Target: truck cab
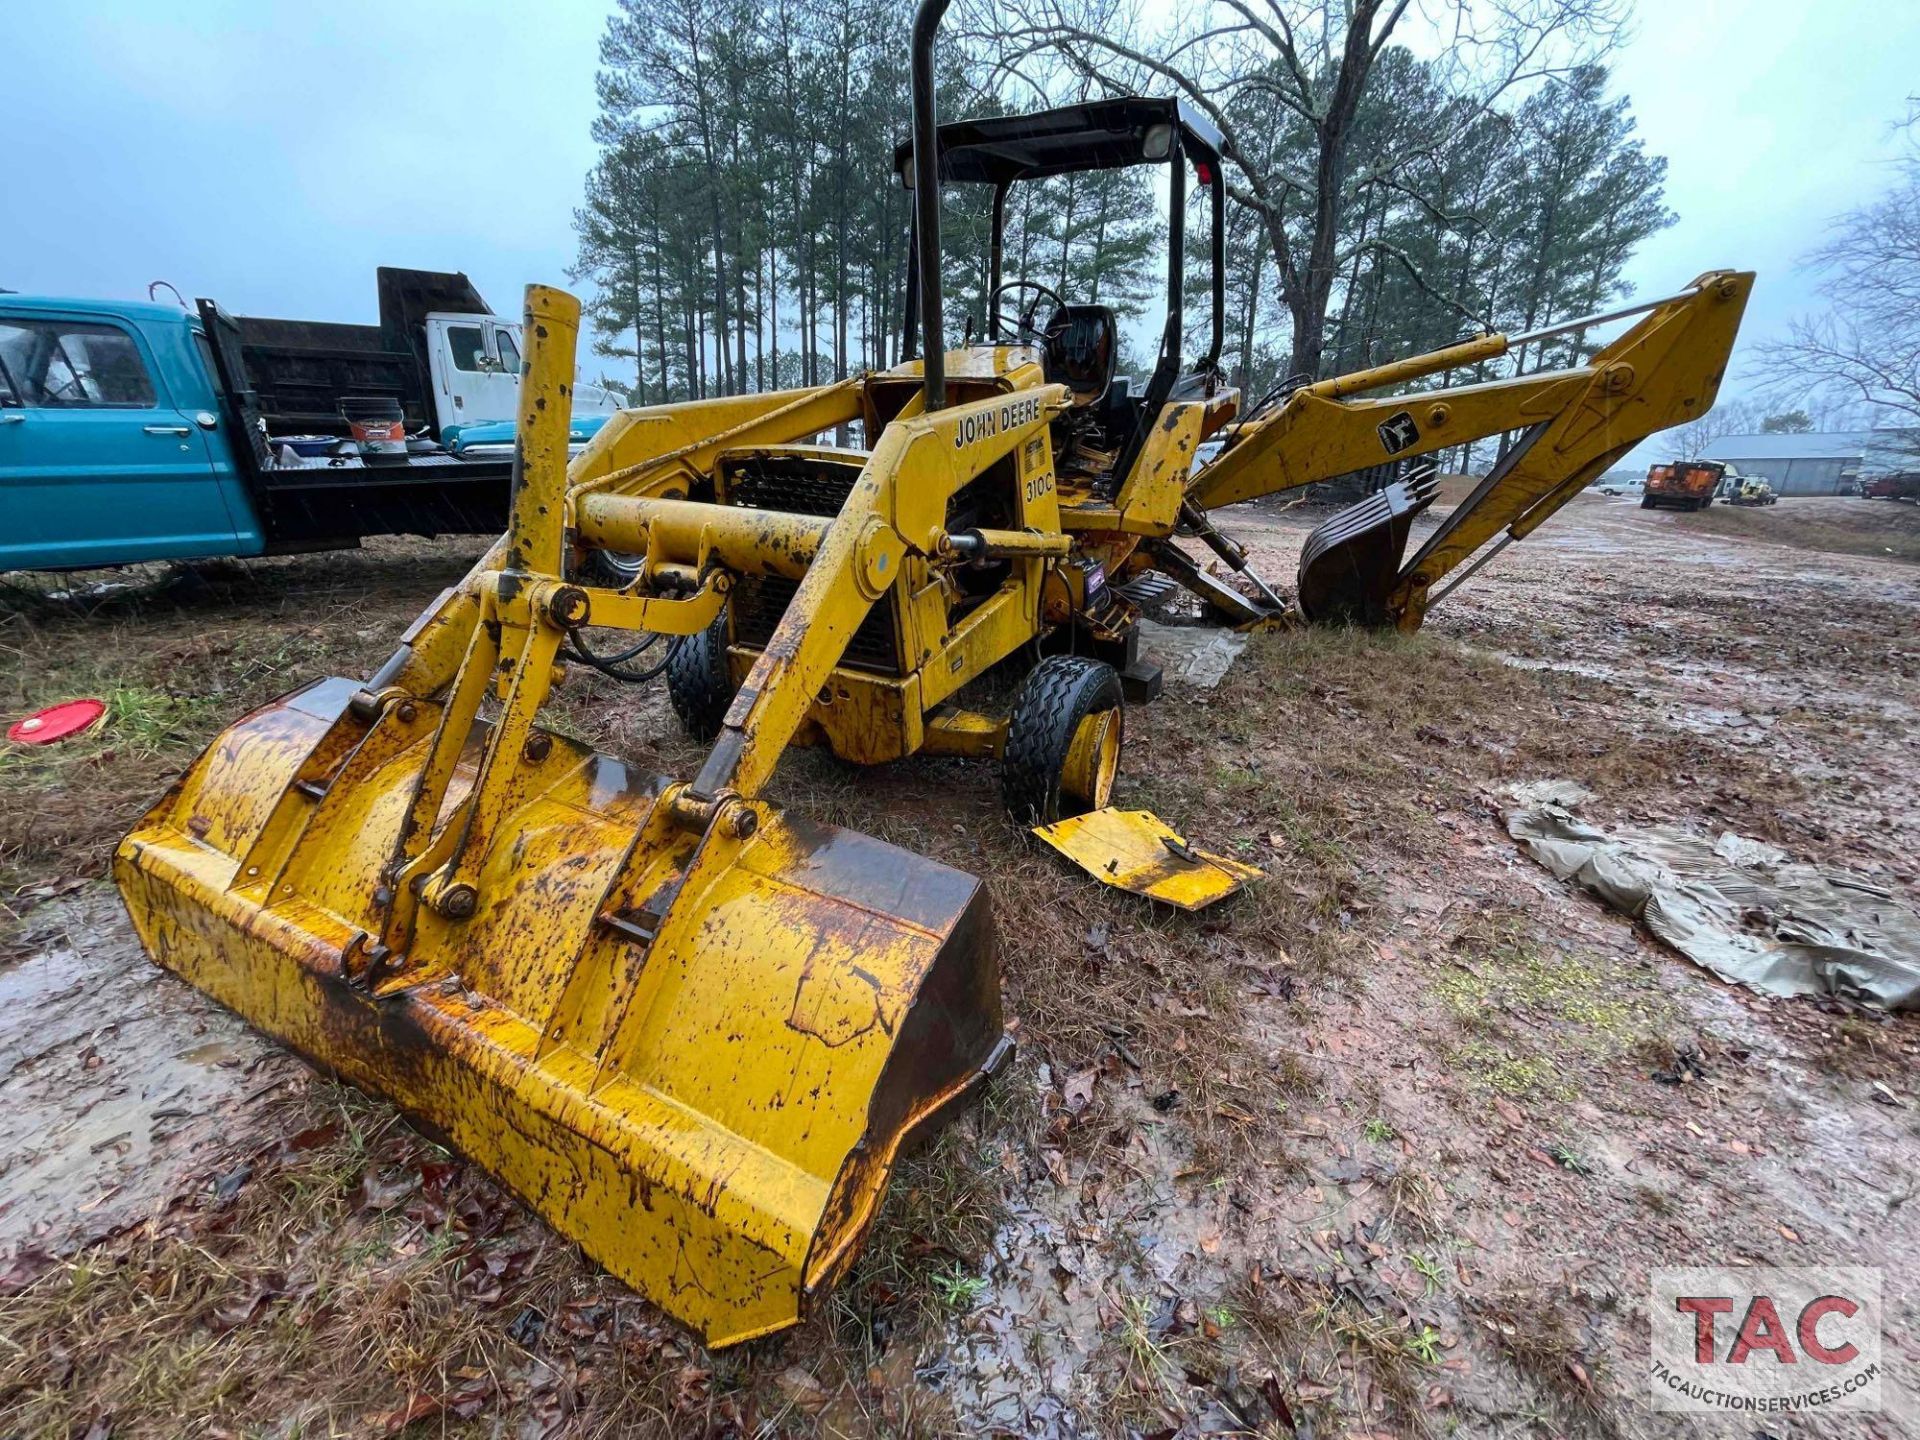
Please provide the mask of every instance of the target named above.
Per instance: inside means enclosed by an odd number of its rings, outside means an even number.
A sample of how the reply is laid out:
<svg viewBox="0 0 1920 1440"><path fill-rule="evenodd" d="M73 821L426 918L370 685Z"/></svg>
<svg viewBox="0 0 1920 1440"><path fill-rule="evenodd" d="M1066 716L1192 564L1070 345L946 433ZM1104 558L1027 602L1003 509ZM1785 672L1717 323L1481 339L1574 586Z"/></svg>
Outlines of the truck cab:
<svg viewBox="0 0 1920 1440"><path fill-rule="evenodd" d="M397 464L371 465L346 443L322 459L301 458L279 440L317 425L344 429L341 398L362 393L397 395L425 404L425 363L415 368L411 351L384 347L374 327L304 326L306 347L286 345L287 321L255 348L241 323L207 299L193 310L162 304L0 294L0 571L83 569L154 561L238 557L354 546L373 534L495 534L503 527L510 489L511 451L464 457L422 438ZM275 390L263 396L248 366L249 352L258 354Z"/></svg>
<svg viewBox="0 0 1920 1440"><path fill-rule="evenodd" d="M456 454L510 456L518 398L522 351L521 325L490 315L433 311L424 317L424 331L438 437ZM610 389L576 379L572 395L572 445L582 447L606 420L623 406L625 400Z"/></svg>
<svg viewBox="0 0 1920 1440"><path fill-rule="evenodd" d="M519 324L493 315L463 273L380 269L378 325L236 317L206 298L195 307L0 294L0 569L66 569L346 547L374 534L496 534L503 528L509 494L523 342ZM392 401L410 439L398 463L369 464L350 441L342 403L350 398ZM572 442L581 447L622 401L603 386L575 385Z"/></svg>
<svg viewBox="0 0 1920 1440"><path fill-rule="evenodd" d="M264 539L238 470L205 336L197 317L167 305L0 295L0 569L91 566L150 560L261 553Z"/></svg>

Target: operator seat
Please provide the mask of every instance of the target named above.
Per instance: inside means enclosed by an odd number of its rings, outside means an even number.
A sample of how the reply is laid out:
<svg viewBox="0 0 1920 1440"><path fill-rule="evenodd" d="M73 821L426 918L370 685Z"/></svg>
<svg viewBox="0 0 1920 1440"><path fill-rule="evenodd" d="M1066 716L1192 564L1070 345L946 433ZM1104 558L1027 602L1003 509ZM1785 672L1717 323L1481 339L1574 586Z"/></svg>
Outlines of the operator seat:
<svg viewBox="0 0 1920 1440"><path fill-rule="evenodd" d="M1117 362L1117 321L1113 308L1102 305L1068 304L1057 309L1046 324L1043 368L1048 382L1067 385L1074 408L1096 407L1104 400L1113 381Z"/></svg>

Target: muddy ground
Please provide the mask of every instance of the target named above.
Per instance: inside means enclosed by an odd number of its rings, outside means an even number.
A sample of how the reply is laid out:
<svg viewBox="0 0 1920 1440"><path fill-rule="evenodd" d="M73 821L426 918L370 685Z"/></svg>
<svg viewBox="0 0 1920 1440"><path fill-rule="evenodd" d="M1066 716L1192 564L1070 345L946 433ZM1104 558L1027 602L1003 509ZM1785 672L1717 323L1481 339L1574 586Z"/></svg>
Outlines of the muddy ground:
<svg viewBox="0 0 1920 1440"><path fill-rule="evenodd" d="M1720 983L1521 857L1498 817L1506 785L1563 776L1590 787L1589 819L1737 831L1886 888L1910 905L1920 896L1920 573L1899 548L1837 542L1898 507L1796 500L1732 522L1587 497L1439 606L1420 638L1327 632L1254 637L1218 690L1179 687L1131 715L1120 803L1142 805L1268 871L1253 892L1207 917L1162 916L1067 873L999 817L993 776L963 761L917 761L857 774L811 753L788 757L778 788L792 807L877 833L990 879L1020 1060L989 1099L902 1168L864 1258L822 1311L790 1336L711 1356L385 1107L319 1077L140 959L102 870L114 839L225 719L317 672L365 673L422 601L463 570L475 546L398 543L105 589L33 581L0 599L0 708L12 714L79 692L109 698L109 723L58 750L0 753L0 872L10 912L0 963L0 1435L1202 1434L1787 1435L1653 1413L1646 1370L1649 1269L1710 1263L1884 1267L1891 1410L1816 1433L1902 1435L1914 1425L1917 1025L1834 1003L1769 1001ZM693 763L660 694L570 683L560 718L603 746L670 773ZM1279 579L1320 511L1264 506L1222 517Z"/></svg>

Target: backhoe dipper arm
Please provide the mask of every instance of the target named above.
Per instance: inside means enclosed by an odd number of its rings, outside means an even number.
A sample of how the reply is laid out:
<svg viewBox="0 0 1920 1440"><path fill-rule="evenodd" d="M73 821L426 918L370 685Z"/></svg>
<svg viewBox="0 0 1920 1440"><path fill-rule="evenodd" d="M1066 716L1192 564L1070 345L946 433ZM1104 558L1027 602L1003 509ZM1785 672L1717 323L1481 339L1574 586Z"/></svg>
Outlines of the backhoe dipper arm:
<svg viewBox="0 0 1920 1440"><path fill-rule="evenodd" d="M1271 415L1244 426L1215 461L1197 472L1188 486L1188 500L1206 510L1505 432L1523 432L1519 440L1401 571L1390 609L1399 628L1416 629L1431 587L1505 527L1513 540L1528 534L1643 438L1706 413L1715 399L1752 284L1753 273L1716 271L1666 299L1517 336L1488 335L1425 355L1305 386ZM1542 338L1643 311L1643 318L1582 366L1461 386L1382 396L1368 393L1505 355Z"/></svg>

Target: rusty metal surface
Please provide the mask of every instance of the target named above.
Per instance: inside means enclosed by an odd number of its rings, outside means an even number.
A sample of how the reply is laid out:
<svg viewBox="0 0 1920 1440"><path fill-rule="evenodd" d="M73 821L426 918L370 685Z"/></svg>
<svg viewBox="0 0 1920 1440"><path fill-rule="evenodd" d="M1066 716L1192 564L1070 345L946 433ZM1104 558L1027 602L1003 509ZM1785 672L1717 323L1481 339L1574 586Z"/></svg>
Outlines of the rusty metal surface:
<svg viewBox="0 0 1920 1440"><path fill-rule="evenodd" d="M1059 853L1101 882L1189 911L1201 910L1235 893L1263 873L1257 868L1193 846L1149 811L1102 808L1037 827L1033 833Z"/></svg>
<svg viewBox="0 0 1920 1440"><path fill-rule="evenodd" d="M858 1248L901 1142L967 1094L1004 1047L991 921L976 879L854 832L770 817L705 880L674 945L650 944L660 895L684 887L698 837L657 822L662 787L559 736L480 867L482 903L464 922L420 910L409 983L383 992L355 970L355 955L380 925L380 874L429 746L354 719L351 682L331 679L254 713L223 735L120 847L114 872L143 943L153 958L291 1046L432 1124L598 1260L718 1346L791 1325ZM476 746L460 764L469 785Z"/></svg>

